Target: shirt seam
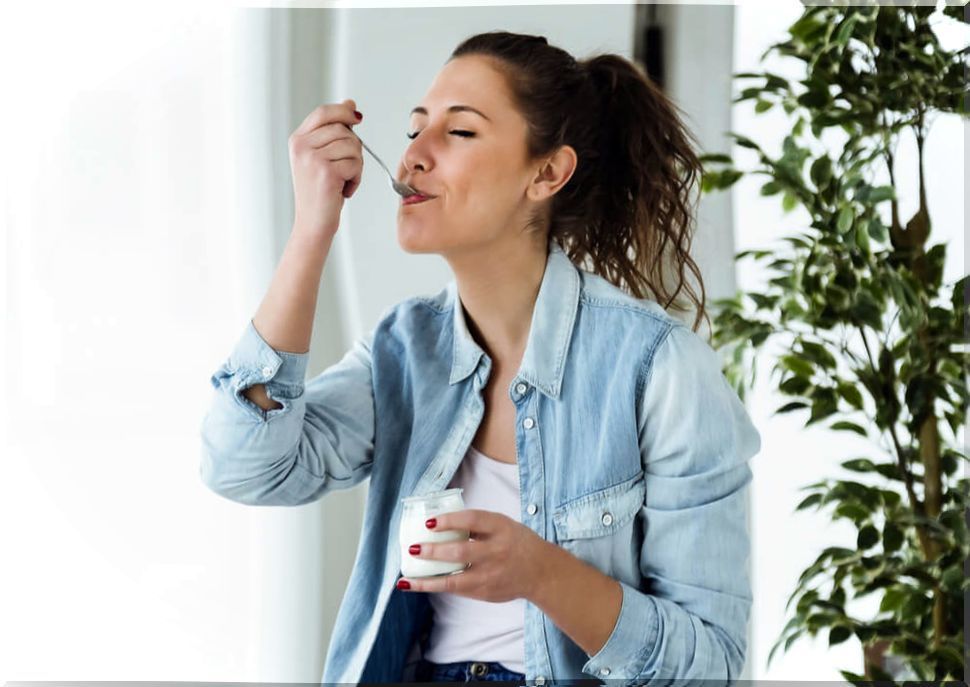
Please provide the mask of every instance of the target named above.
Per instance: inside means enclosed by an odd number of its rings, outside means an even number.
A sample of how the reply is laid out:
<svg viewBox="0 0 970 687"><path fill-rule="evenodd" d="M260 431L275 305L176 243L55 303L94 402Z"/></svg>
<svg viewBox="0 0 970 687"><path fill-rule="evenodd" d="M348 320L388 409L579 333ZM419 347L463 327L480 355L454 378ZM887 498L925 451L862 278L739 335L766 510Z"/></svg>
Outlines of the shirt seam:
<svg viewBox="0 0 970 687"><path fill-rule="evenodd" d="M656 342L642 362L640 367L635 397L637 403L641 406L640 410L642 411L643 395L652 376L656 355L659 349L669 340L671 331L678 327L686 327L686 325L668 322L666 328L657 339ZM638 426L640 418L638 412L637 420Z"/></svg>

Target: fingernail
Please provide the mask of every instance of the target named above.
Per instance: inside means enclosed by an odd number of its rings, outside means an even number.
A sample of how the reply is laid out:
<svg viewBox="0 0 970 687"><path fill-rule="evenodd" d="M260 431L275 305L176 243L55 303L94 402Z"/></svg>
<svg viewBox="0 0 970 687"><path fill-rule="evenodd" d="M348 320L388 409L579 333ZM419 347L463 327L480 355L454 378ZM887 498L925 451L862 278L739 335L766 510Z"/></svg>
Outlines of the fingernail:
<svg viewBox="0 0 970 687"><path fill-rule="evenodd" d="M397 582L397 589L404 590L409 590L411 587L409 582L403 579L402 579Z"/></svg>
<svg viewBox="0 0 970 687"><path fill-rule="evenodd" d="M436 518L431 518L427 520L426 521L426 526L428 529L432 529L436 527L437 522Z"/></svg>
<svg viewBox="0 0 970 687"><path fill-rule="evenodd" d="M422 547L418 544L414 544L409 547L409 553L412 555L416 555L420 554L421 548Z"/></svg>
<svg viewBox="0 0 970 687"><path fill-rule="evenodd" d="M354 113L355 117L359 120L361 120L363 116L360 112L355 110Z"/></svg>

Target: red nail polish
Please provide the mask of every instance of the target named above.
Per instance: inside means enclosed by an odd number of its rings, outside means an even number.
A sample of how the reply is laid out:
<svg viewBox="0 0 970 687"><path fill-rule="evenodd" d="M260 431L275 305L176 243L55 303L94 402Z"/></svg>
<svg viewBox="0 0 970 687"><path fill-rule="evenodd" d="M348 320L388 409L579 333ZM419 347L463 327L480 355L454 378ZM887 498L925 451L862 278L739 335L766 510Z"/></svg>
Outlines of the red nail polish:
<svg viewBox="0 0 970 687"><path fill-rule="evenodd" d="M426 521L426 526L428 529L432 529L436 527L437 522L436 518L431 518L427 520Z"/></svg>
<svg viewBox="0 0 970 687"><path fill-rule="evenodd" d="M409 590L411 587L409 582L403 579L400 579L397 584L397 589L404 590Z"/></svg>
<svg viewBox="0 0 970 687"><path fill-rule="evenodd" d="M414 544L409 547L409 553L412 555L416 555L420 554L421 548L422 547L418 544Z"/></svg>
<svg viewBox="0 0 970 687"><path fill-rule="evenodd" d="M363 115L358 111L355 110L354 113L355 116L358 120L362 120Z"/></svg>

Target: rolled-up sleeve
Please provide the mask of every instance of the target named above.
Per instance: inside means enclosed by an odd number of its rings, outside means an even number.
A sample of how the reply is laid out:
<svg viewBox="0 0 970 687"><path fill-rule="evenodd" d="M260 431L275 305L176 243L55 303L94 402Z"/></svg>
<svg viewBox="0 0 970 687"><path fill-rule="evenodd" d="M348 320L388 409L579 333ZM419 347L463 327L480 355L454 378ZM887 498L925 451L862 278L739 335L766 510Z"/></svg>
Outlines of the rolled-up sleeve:
<svg viewBox="0 0 970 687"><path fill-rule="evenodd" d="M358 340L341 360L310 381L305 380L309 354L276 351L262 338L251 320L228 358L209 379L216 392L201 425L201 481L213 491L236 502L252 505L302 505L318 499L330 490L351 487L369 476L373 455L374 425L374 404L371 369L371 334ZM268 396L283 407L265 411L245 397L242 392L257 384L264 384Z"/></svg>
<svg viewBox="0 0 970 687"><path fill-rule="evenodd" d="M621 610L610 638L583 668L586 673L650 685L671 684L671 680L736 680L744 666L752 594L749 575L748 488L752 475L748 462L761 448L760 436L740 400L723 375L717 353L698 335L683 325L674 324L646 362L638 421L639 440L645 475L644 537L639 564L645 582L642 591L621 582L623 594Z"/></svg>

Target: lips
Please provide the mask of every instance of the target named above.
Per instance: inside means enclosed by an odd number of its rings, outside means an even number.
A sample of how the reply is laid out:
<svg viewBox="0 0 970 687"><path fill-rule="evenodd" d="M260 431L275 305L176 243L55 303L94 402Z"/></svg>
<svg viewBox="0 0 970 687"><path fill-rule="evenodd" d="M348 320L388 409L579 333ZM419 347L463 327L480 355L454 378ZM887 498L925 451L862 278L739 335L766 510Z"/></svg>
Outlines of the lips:
<svg viewBox="0 0 970 687"><path fill-rule="evenodd" d="M404 182L412 189L416 192L416 195L419 195L426 199L438 197L436 195L426 192L422 189L417 187L410 183Z"/></svg>
<svg viewBox="0 0 970 687"><path fill-rule="evenodd" d="M402 204L408 205L417 204L434 198L434 196L429 196L418 193L406 197L401 200Z"/></svg>

